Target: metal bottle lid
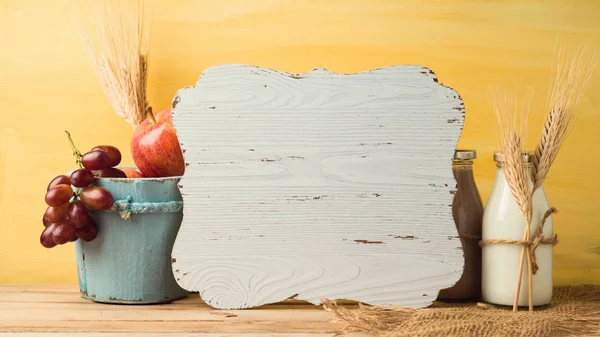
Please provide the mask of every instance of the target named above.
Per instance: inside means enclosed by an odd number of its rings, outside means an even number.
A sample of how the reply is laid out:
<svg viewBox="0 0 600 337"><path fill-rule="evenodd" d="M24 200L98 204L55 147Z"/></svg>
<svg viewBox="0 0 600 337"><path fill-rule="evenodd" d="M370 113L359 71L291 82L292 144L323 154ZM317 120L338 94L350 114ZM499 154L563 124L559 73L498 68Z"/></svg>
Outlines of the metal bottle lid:
<svg viewBox="0 0 600 337"><path fill-rule="evenodd" d="M474 150L455 150L454 156L454 160L472 160L476 158L476 151Z"/></svg>
<svg viewBox="0 0 600 337"><path fill-rule="evenodd" d="M527 163L531 163L532 161L533 156L533 152L525 152L521 154L521 158L523 162ZM495 152L493 156L495 162L504 162L504 154L500 152Z"/></svg>

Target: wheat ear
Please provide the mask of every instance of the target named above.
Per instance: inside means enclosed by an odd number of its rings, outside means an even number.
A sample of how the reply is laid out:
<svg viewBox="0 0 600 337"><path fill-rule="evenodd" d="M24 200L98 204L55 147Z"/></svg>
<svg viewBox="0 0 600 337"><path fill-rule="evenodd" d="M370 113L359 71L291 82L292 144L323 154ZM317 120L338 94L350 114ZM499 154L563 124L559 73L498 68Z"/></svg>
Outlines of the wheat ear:
<svg viewBox="0 0 600 337"><path fill-rule="evenodd" d="M510 90L495 86L490 92L490 97L492 105L492 109L496 117L496 129L498 130L499 140L498 147L504 155L504 174L511 191L520 210L525 218L529 218L531 206L528 200L530 194L530 190L522 158L522 154L525 149L524 139L526 134L526 128L528 109L533 93L533 87L526 87L523 103L519 105L518 92L518 88L514 90Z"/></svg>
<svg viewBox="0 0 600 337"><path fill-rule="evenodd" d="M503 154L504 152L504 173L508 184L518 206L527 221L530 219L530 215L531 205L529 201L530 191L522 158L522 138L515 131L510 131L504 141Z"/></svg>
<svg viewBox="0 0 600 337"><path fill-rule="evenodd" d="M548 99L548 111L541 135L535 150L532 162L532 175L534 183L534 191L540 188L548 175L551 166L564 142L570 133L576 119L576 109L585 91L593 73L600 61L600 49L590 54L585 47L580 47L572 54L566 55L563 46L558 49L554 72Z"/></svg>
<svg viewBox="0 0 600 337"><path fill-rule="evenodd" d="M148 64L152 0L99 0L86 7L76 2L72 2L71 8L78 23L78 28L84 40L84 47L92 61L95 73L108 100L115 113L134 128L145 119L149 104L147 94ZM89 14L88 20L83 20L85 13ZM92 22L92 27L85 26Z"/></svg>

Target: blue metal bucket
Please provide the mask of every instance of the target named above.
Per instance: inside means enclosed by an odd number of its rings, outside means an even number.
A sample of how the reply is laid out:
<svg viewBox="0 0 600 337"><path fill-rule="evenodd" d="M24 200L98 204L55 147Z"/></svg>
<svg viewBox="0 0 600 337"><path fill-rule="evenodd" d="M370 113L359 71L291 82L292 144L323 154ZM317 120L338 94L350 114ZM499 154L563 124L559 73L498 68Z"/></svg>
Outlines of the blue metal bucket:
<svg viewBox="0 0 600 337"><path fill-rule="evenodd" d="M188 293L177 284L172 271L171 253L182 219L182 198L177 185L181 177L169 178L97 178L95 184L106 189L114 196L115 204L112 211L96 212L89 212L97 225L98 233L97 238L90 242L76 241L75 245L80 292L82 297L94 301L107 303L136 304L166 303L187 297Z"/></svg>

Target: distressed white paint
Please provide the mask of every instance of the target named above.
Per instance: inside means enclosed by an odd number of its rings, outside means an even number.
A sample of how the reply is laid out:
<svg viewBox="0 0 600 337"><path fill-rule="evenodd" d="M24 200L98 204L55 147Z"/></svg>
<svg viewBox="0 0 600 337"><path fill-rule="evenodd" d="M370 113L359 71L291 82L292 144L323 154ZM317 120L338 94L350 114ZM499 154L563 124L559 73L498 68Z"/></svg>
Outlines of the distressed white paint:
<svg viewBox="0 0 600 337"><path fill-rule="evenodd" d="M172 253L175 278L184 289L198 292L207 303L216 308L247 308L280 301L292 297L318 304L322 298L355 300L373 304L391 303L419 308L429 305L437 296L439 290L453 285L462 274L463 254L451 213L455 182L452 175L451 160L462 129L464 114L463 103L455 91L436 82L436 77L429 69L417 66L393 66L350 75L333 73L320 69L297 75L244 65L223 65L206 69L195 86L180 90L174 100L173 118L188 166L180 185L184 202L184 219Z"/></svg>

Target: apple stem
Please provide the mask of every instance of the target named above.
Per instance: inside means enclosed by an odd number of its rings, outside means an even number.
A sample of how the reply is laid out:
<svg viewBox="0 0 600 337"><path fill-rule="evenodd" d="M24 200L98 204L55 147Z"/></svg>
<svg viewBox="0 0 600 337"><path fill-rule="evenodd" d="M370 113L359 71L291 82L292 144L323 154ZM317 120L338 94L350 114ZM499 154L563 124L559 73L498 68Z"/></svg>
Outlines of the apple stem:
<svg viewBox="0 0 600 337"><path fill-rule="evenodd" d="M152 107L150 105L146 110L146 115L149 116L154 124L157 124L157 122L154 115L152 111Z"/></svg>
<svg viewBox="0 0 600 337"><path fill-rule="evenodd" d="M77 165L80 167L78 168L83 168L82 162L81 159L82 156L81 153L76 147L73 141L69 132L65 130L66 133L73 152L73 156L75 157Z"/></svg>

